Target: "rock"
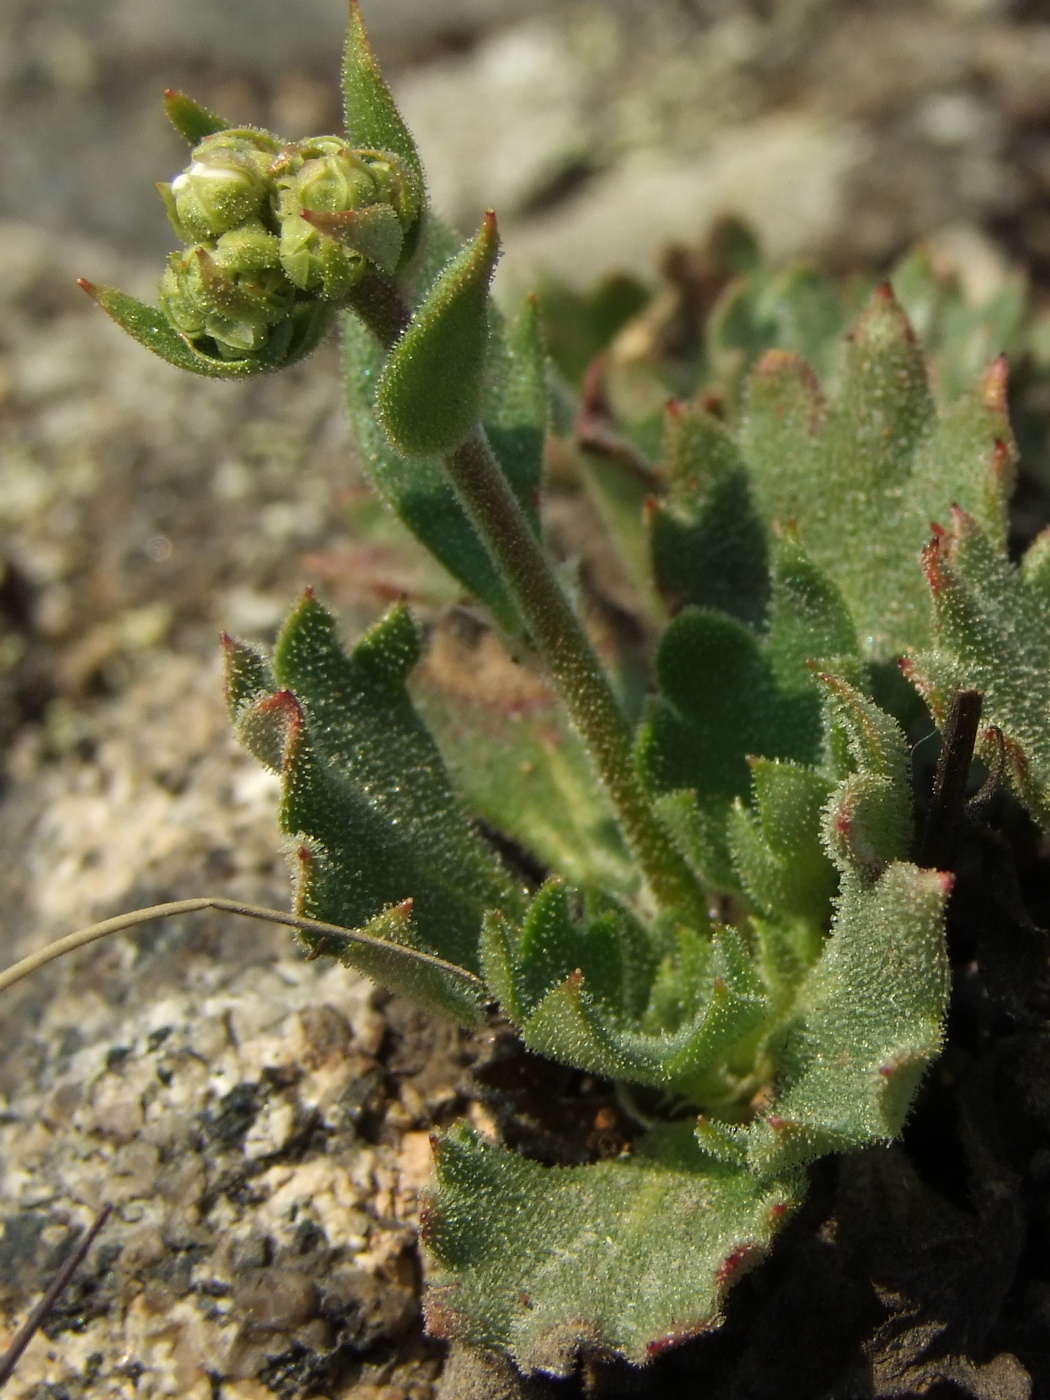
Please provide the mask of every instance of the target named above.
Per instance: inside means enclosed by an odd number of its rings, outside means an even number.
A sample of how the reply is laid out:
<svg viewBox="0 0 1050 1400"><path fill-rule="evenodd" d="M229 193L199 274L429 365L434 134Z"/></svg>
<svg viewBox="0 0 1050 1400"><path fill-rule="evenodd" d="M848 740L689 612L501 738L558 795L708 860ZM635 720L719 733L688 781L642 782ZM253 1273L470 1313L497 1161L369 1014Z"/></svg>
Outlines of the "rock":
<svg viewBox="0 0 1050 1400"><path fill-rule="evenodd" d="M587 162L591 145L588 72L561 31L534 20L491 37L467 57L429 65L401 77L396 94L405 117L419 143L435 207L464 231L474 227L485 208L494 207L508 218L520 212L574 166Z"/></svg>
<svg viewBox="0 0 1050 1400"><path fill-rule="evenodd" d="M728 131L714 142L707 156L687 161L664 156L638 154L549 215L509 226L505 232L507 252L500 276L523 289L544 269L576 285L585 285L616 269L650 277L658 247L672 240L696 243L723 213L734 213L753 225L770 255L778 260L798 256L828 241L839 224L847 179L867 150L861 131L852 125L804 116L772 116L745 129Z"/></svg>

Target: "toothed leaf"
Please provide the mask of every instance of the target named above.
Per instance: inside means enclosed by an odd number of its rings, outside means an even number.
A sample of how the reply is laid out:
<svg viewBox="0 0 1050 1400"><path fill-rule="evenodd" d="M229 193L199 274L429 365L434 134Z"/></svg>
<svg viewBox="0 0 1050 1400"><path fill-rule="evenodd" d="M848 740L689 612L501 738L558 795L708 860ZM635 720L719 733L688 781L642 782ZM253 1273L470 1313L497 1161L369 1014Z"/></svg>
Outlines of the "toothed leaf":
<svg viewBox="0 0 1050 1400"><path fill-rule="evenodd" d="M662 696L641 729L638 748L641 770L650 788L660 795L688 789L692 798L675 797L661 807L687 854L706 879L726 889L739 888L727 842L726 823L734 799L748 799L751 787L749 756L815 763L821 750L821 701L806 661L831 656L838 661L855 649L850 622L838 593L811 565L792 538L779 545L774 566L772 615L765 645L741 623L723 614L687 608L664 632L657 656L657 678Z"/></svg>
<svg viewBox="0 0 1050 1400"><path fill-rule="evenodd" d="M967 512L955 510L950 532L937 535L927 551L926 561L935 619L933 647L913 660L909 673L926 695L939 719L944 717L957 687L974 688L983 694L982 725L1000 729L1005 741L1007 770L1018 793L1039 822L1050 827L1050 597L1047 537L1037 538L1021 568L1014 566ZM985 750L991 756L995 746L986 739Z"/></svg>
<svg viewBox="0 0 1050 1400"><path fill-rule="evenodd" d="M469 1026L481 1021L487 996L485 984L465 970L449 964L439 965L417 949L410 900L377 914L360 932L372 941L365 942L358 938L343 938L331 933L304 932L299 936L313 956L332 956L372 978L381 985Z"/></svg>
<svg viewBox="0 0 1050 1400"><path fill-rule="evenodd" d="M687 985L689 969L679 960L670 960L679 1000L689 1012L673 1029L641 1029L649 1017L642 1017L655 984L659 949L631 914L604 897L591 894L577 911L571 893L558 881L541 889L518 935L494 915L484 929L482 959L487 982L502 997L505 1009L529 1047L557 1060L602 1074L667 1089L698 1101L721 1102L737 1091L727 1064L735 1048L754 1037L769 1016L771 1004L738 934L730 928L716 931L709 955L693 967L694 985Z"/></svg>
<svg viewBox="0 0 1050 1400"><path fill-rule="evenodd" d="M748 386L740 441L759 508L767 524L795 522L802 548L843 594L865 656L888 660L909 646L922 645L929 635L930 609L915 562L930 525L956 499L975 512L999 538L1004 528L1012 451L1000 370L995 367L981 384L938 416L927 383L920 349L905 316L887 288L877 292L852 333L837 391L826 402L804 363L783 351L770 352L759 364Z"/></svg>
<svg viewBox="0 0 1050 1400"><path fill-rule="evenodd" d="M238 730L253 751L283 775L281 825L296 846L298 911L345 928L363 927L392 907L412 900L412 915L390 925L409 945L475 972L479 969L478 943L483 915L490 908L517 909L517 897L495 860L478 841L451 790L439 754L409 701L404 682L419 656L419 637L405 608L396 607L362 639L349 657L339 645L332 616L307 594L282 631L273 657L273 677L282 690L261 699L244 698L238 710ZM236 676L253 682L263 673L237 653ZM453 1015L465 1011L461 994L430 1000ZM427 985L435 980L427 970L411 973ZM348 944L345 957L358 959L357 948Z"/></svg>
<svg viewBox="0 0 1050 1400"><path fill-rule="evenodd" d="M820 842L821 816L832 792L832 785L824 775L802 765L756 758L751 761L753 796L751 808L738 801L729 816L729 842L735 868L747 895L769 918L798 920L815 929L824 929L830 917L832 897L837 884L834 868Z"/></svg>
<svg viewBox="0 0 1050 1400"><path fill-rule="evenodd" d="M483 1141L461 1127L442 1139L437 1150L437 1191L427 1216L426 1241L439 1266L425 1304L429 1331L460 1338L484 1350L507 1350L521 1369L568 1375L580 1348L611 1352L639 1364L717 1324L724 1292L744 1268L757 1262L798 1200L799 1184L794 1176L763 1182L745 1171L704 1159L687 1129L666 1129L646 1136L628 1159L578 1168L547 1168Z"/></svg>
<svg viewBox="0 0 1050 1400"><path fill-rule="evenodd" d="M729 432L710 415L689 407L678 407L667 414L664 460L670 478L667 498L653 507L649 520L653 569L658 587L674 611L689 603L719 609L753 626L764 622L769 594L767 547L763 526L755 511L743 459Z"/></svg>
<svg viewBox="0 0 1050 1400"><path fill-rule="evenodd" d="M842 678L824 673L820 678L825 687L832 766L844 777L825 809L823 831L827 851L840 870L873 882L889 862L906 856L912 837L912 811L910 781L910 757L905 738L897 722Z"/></svg>
<svg viewBox="0 0 1050 1400"><path fill-rule="evenodd" d="M266 696L278 688L268 661L255 648L224 635L223 640L225 688L228 714L232 723L236 724L244 706Z"/></svg>
<svg viewBox="0 0 1050 1400"><path fill-rule="evenodd" d="M941 1049L950 978L944 944L943 911L951 881L943 875L898 862L890 866L873 886L847 876L828 947L800 993L798 1008L780 1056L781 1089L771 1112L750 1129L749 1161L756 1172L776 1172L825 1154L892 1139L900 1133L920 1078Z"/></svg>

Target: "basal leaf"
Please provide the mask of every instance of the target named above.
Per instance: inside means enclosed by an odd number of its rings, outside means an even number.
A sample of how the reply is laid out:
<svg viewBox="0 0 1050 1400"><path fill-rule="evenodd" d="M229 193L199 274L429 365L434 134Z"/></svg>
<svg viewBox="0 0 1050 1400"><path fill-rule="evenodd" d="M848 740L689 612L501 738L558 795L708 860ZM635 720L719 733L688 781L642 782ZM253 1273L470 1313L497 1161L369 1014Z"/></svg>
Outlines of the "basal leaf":
<svg viewBox="0 0 1050 1400"><path fill-rule="evenodd" d="M758 364L747 389L740 444L760 513L768 526L793 522L804 551L843 594L864 655L871 660L893 659L909 646L922 646L929 635L931 609L914 562L928 533L930 519L944 516L953 501L960 501L1001 538L1013 455L1003 387L1003 369L994 367L982 381L938 416L929 390L920 349L909 323L887 287L875 294L851 336L838 386L826 401L805 363L784 351L771 352Z"/></svg>
<svg viewBox="0 0 1050 1400"><path fill-rule="evenodd" d="M432 633L427 658L414 679L415 701L437 741L456 786L470 812L517 842L551 870L575 886L596 885L629 897L637 894L640 878L603 791L595 782L588 755L550 689L526 667L515 664L488 630L469 643L447 626L437 626Z"/></svg>
<svg viewBox="0 0 1050 1400"><path fill-rule="evenodd" d="M428 1330L437 1335L461 1337L482 1350L507 1350L522 1370L568 1375L581 1349L614 1353L640 1364L718 1324L723 1295L742 1271L758 1262L799 1199L799 1180L793 1173L772 1181L702 1157L686 1128L649 1133L626 1159L575 1168L551 1168L520 1158L459 1128L442 1139L437 1150L437 1189L426 1216L425 1240L440 1269L432 1278L425 1305Z"/></svg>
<svg viewBox="0 0 1050 1400"><path fill-rule="evenodd" d="M481 947L484 975L528 1046L559 1061L597 1073L665 1089L681 1097L712 1106L736 1099L741 1093L740 1079L753 1069L753 1048L736 1067L733 1053L745 1042L751 1043L769 1017L770 1006L765 989L737 932L731 929L717 929L706 957L690 966L668 954L665 969L676 982L679 1001L689 1011L672 1029L647 1028L646 1005L655 986L660 948L628 911L603 896L589 895L578 908L572 892L556 881L542 888L518 933L496 915L487 922Z"/></svg>
<svg viewBox="0 0 1050 1400"><path fill-rule="evenodd" d="M750 1128L749 1161L756 1172L775 1172L822 1155L895 1138L900 1132L920 1078L941 1049L949 981L942 912L952 883L949 876L896 862L872 886L847 875L827 949L801 991L797 1010L781 1054L780 1091L771 1111Z"/></svg>
<svg viewBox="0 0 1050 1400"><path fill-rule="evenodd" d="M685 609L664 632L656 658L660 698L641 728L638 746L640 767L650 788L659 795L691 790L690 798L662 799L661 810L690 858L708 881L727 889L739 888L727 843L726 824L733 801L748 798L751 790L750 757L814 764L821 755L821 698L807 662L823 657L848 664L855 649L852 625L837 590L812 566L792 536L779 543L774 563L772 612L766 640L726 614L696 609Z"/></svg>
<svg viewBox="0 0 1050 1400"><path fill-rule="evenodd" d="M799 764L752 758L753 799L750 808L738 799L729 815L729 842L734 865L745 891L754 904L772 920L798 920L814 930L823 930L828 922L837 882L835 870L820 842L821 815L832 793L832 783L823 775Z"/></svg>
<svg viewBox="0 0 1050 1400"><path fill-rule="evenodd" d="M974 517L959 509L952 512L950 531L938 531L926 552L926 569L934 610L933 647L908 662L908 671L940 719L946 714L957 687L977 689L983 696L982 724L1002 732L1008 771L1021 798L1044 827L1050 824L1050 621L1046 536L1036 540L1021 568L1010 563L1003 550L996 548ZM985 738L986 753L991 754L995 741Z"/></svg>
<svg viewBox="0 0 1050 1400"><path fill-rule="evenodd" d="M711 415L692 407L677 405L668 411L663 460L668 476L668 495L649 512L650 544L657 586L675 612L686 604L715 608L756 627L764 623L769 596L768 547L764 529L753 504L744 461L728 430Z"/></svg>
<svg viewBox="0 0 1050 1400"><path fill-rule="evenodd" d="M474 972L479 969L478 944L484 912L495 907L513 914L520 899L494 859L477 839L451 790L436 747L412 707L405 688L406 676L419 657L420 640L405 608L396 607L346 656L338 642L333 618L308 593L282 631L273 660L273 678L282 689L260 698L255 688L265 671L246 662L241 648L233 654L231 691L243 694L237 714L238 730L253 752L279 769L283 778L281 825L295 845L297 910L342 927L361 927L408 899L412 911L390 925L410 945ZM363 966L354 947L344 954ZM447 997L437 1004L455 1012Z"/></svg>

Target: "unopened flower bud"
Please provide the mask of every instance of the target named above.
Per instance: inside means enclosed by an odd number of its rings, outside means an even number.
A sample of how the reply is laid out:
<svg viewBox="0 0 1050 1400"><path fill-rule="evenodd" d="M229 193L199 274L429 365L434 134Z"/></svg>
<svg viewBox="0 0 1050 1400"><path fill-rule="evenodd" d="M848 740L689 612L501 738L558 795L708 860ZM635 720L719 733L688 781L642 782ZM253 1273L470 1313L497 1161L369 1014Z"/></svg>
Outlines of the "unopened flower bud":
<svg viewBox="0 0 1050 1400"><path fill-rule="evenodd" d="M270 168L279 192L278 210L282 264L292 282L301 289L335 302L346 297L371 263L393 271L404 242L405 231L418 216L411 181L395 157L354 149L342 138L327 135L286 148Z"/></svg>
<svg viewBox="0 0 1050 1400"><path fill-rule="evenodd" d="M220 131L203 139L194 149L191 164L168 185L158 186L177 235L188 242L212 240L261 214L274 192L267 170L279 148L277 140L267 133L250 129Z"/></svg>
<svg viewBox="0 0 1050 1400"><path fill-rule="evenodd" d="M273 329L289 318L295 305L295 290L280 265L279 240L256 219L220 236L213 244L203 244L172 254L160 288L161 305L173 325L191 341L213 339L222 359L249 358L264 348Z"/></svg>

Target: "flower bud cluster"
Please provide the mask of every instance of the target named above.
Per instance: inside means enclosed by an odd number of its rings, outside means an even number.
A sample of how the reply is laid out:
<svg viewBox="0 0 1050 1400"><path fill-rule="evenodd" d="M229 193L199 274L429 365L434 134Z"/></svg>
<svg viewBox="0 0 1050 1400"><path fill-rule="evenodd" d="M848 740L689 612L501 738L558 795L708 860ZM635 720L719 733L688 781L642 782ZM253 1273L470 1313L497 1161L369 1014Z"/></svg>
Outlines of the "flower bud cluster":
<svg viewBox="0 0 1050 1400"><path fill-rule="evenodd" d="M169 184L159 186L171 223L186 246L171 255L160 286L160 303L171 324L190 341L226 360L252 359L264 351L278 330L305 314L324 313L317 303L340 304L370 267L394 271L410 231L420 215L421 196L404 164L391 153L356 149L340 136L323 136L285 146L268 132L246 128L221 130L205 137L195 146L189 166Z"/></svg>

